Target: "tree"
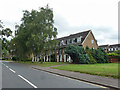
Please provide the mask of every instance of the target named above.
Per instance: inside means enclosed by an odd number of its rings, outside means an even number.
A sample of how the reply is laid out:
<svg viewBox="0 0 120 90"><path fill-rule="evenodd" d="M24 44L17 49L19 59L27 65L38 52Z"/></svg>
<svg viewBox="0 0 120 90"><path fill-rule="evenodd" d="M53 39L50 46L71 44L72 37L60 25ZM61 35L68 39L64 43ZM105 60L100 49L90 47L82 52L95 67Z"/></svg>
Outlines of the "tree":
<svg viewBox="0 0 120 90"><path fill-rule="evenodd" d="M0 50L1 53L2 51L2 55L4 59L7 55L8 56L10 50L9 48L9 44L10 42L6 39L11 36L12 36L12 30L9 28L5 28L4 30L4 26L2 22L1 21L0 19L0 37L1 35L0 42L1 40L0 44L2 48L2 50Z"/></svg>
<svg viewBox="0 0 120 90"><path fill-rule="evenodd" d="M22 20L22 23L19 27L17 24L16 29L16 40L15 40L17 48L17 51L22 54L26 56L33 54L33 60L35 56L35 60L41 53L42 58L41 61L42 64L43 60L43 56L44 56L46 51L50 51L48 50L52 47L55 40L53 39L55 39L57 34L57 30L54 26L53 23L54 23L53 16L53 10L49 8L48 4L45 8L43 7L40 8L39 11L35 10L33 10L30 12L26 10L24 12ZM22 55L20 56L24 57Z"/></svg>
<svg viewBox="0 0 120 90"><path fill-rule="evenodd" d="M69 55L70 55L70 56L73 61L73 63L78 63L85 64L89 63L88 55L86 55L84 48L81 46L69 45L71 46L67 46L65 50L65 53Z"/></svg>

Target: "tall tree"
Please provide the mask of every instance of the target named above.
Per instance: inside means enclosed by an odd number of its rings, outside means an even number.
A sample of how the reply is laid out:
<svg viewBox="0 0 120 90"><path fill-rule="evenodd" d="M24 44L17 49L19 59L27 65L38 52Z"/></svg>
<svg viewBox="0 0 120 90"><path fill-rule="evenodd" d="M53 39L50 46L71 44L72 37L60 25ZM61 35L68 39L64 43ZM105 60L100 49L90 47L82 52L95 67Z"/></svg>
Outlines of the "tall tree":
<svg viewBox="0 0 120 90"><path fill-rule="evenodd" d="M5 28L4 30L4 26L2 22L1 21L0 19L0 38L1 36L0 41L0 47L2 47L2 51L1 49L0 52L2 52L2 55L4 59L8 54L10 50L9 49L9 41L6 39L11 36L12 36L12 30L9 28Z"/></svg>
<svg viewBox="0 0 120 90"><path fill-rule="evenodd" d="M53 15L53 11L48 5L45 7L43 7L38 10L40 11L34 10L33 10L30 12L26 10L24 12L22 20L22 24L19 26L18 27L16 31L16 40L20 39L19 42L16 43L17 45L18 46L22 44L22 46L24 47L21 47L23 51L20 52L22 53L33 54L33 56L37 57L40 53L43 57L45 55L45 51L49 50L50 46L54 45L52 44L54 43L50 43L52 39L54 42L54 38L55 39L57 34L57 30L54 26L53 23L54 25ZM41 63L43 62L41 59ZM18 43L22 43L20 44Z"/></svg>

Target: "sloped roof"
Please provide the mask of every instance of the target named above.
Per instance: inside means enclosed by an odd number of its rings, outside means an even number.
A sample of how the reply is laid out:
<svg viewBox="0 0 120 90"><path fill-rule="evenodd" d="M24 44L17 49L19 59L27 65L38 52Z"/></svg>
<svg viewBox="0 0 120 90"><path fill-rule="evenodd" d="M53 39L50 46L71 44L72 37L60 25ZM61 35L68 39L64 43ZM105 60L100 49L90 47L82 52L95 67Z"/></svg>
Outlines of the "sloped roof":
<svg viewBox="0 0 120 90"><path fill-rule="evenodd" d="M110 45L108 45L101 45L98 47L106 47Z"/></svg>
<svg viewBox="0 0 120 90"><path fill-rule="evenodd" d="M114 44L109 46L112 47L116 46L120 47L120 44Z"/></svg>
<svg viewBox="0 0 120 90"><path fill-rule="evenodd" d="M111 45L101 45L98 47L108 47L106 46L112 47L116 46L120 47L120 44L113 44Z"/></svg>
<svg viewBox="0 0 120 90"><path fill-rule="evenodd" d="M59 38L55 39L58 40L65 40L78 37L82 36L82 38L81 43L82 43L88 34L91 30L87 30L89 31L85 31L74 34L71 34L71 35Z"/></svg>

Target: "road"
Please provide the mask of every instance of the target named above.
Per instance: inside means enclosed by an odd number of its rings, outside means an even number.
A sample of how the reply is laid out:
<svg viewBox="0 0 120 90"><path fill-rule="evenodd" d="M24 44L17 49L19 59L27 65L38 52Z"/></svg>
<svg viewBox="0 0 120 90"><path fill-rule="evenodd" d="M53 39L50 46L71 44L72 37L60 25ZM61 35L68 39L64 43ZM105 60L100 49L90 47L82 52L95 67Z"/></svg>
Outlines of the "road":
<svg viewBox="0 0 120 90"><path fill-rule="evenodd" d="M2 88L104 88L104 87L97 85L81 81L76 80L61 76L53 74L46 72L41 71L33 69L30 65L28 65L12 62L5 62L4 61L0 62L1 64L2 62Z"/></svg>

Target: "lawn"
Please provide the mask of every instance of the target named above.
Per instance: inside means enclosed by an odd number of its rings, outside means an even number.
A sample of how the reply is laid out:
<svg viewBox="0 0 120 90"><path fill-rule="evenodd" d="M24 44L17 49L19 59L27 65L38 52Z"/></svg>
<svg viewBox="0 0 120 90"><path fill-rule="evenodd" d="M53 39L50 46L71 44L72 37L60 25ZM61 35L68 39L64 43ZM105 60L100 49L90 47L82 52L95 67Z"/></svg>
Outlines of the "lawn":
<svg viewBox="0 0 120 90"><path fill-rule="evenodd" d="M118 63L108 63L106 64L90 64L86 65L85 63L85 65L81 64L74 64L64 65L57 67L52 67L52 68L61 70L72 71L76 72L85 73L93 75L105 76L110 77L116 78L120 78L120 75L118 75Z"/></svg>
<svg viewBox="0 0 120 90"><path fill-rule="evenodd" d="M17 61L15 62L26 64L35 65L43 67L55 66L56 65L68 64L68 62L64 63L66 62L43 62L41 65L41 62L35 62L33 63L30 61L25 62L21 61Z"/></svg>

